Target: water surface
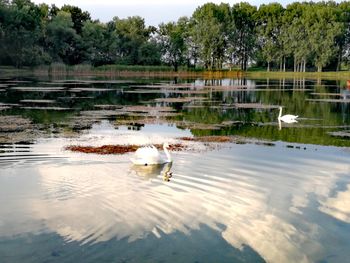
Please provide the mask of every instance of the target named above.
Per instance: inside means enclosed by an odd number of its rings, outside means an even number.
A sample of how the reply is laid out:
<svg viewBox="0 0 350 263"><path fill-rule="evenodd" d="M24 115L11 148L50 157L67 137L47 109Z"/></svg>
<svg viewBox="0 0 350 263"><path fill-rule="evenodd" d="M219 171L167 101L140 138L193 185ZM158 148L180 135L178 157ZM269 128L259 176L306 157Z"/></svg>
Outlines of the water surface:
<svg viewBox="0 0 350 263"><path fill-rule="evenodd" d="M3 262L238 262L346 262L348 258L350 219L350 155L348 133L350 123L348 103L343 101L315 101L314 98L335 98L348 91L338 82L247 80L184 81L177 83L167 80L96 80L92 82L79 80L57 81L31 79L25 82L2 81L10 85L1 94L1 102L5 108L0 111L2 120L0 136L0 252ZM130 160L132 153L123 155L101 155L77 153L64 150L67 145L89 145L165 143L181 142L189 146L185 151L172 152L173 164L157 167L134 167ZM179 138L204 135L226 135L243 136L238 143L216 143L183 141ZM283 111L302 116L296 124L277 123L278 105L285 106ZM173 172L169 182L164 176L166 171ZM8 119L21 125L11 126ZM340 132L342 136L334 136L333 132Z"/></svg>

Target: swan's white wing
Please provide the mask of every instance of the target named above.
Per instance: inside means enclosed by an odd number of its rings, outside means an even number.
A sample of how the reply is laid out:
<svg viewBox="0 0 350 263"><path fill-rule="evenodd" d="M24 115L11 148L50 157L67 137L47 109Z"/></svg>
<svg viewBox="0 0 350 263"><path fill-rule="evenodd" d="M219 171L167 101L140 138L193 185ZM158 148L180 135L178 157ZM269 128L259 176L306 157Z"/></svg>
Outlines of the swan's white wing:
<svg viewBox="0 0 350 263"><path fill-rule="evenodd" d="M299 122L295 119L299 116L289 115L286 115L282 116L279 120L284 122L287 123L294 123Z"/></svg>
<svg viewBox="0 0 350 263"><path fill-rule="evenodd" d="M286 122L293 122L297 120L295 119L299 117L298 116L287 114L288 115L283 115L280 119L281 121Z"/></svg>
<svg viewBox="0 0 350 263"><path fill-rule="evenodd" d="M283 115L282 118L291 119L299 118L297 117L299 116L288 114L287 115Z"/></svg>
<svg viewBox="0 0 350 263"><path fill-rule="evenodd" d="M165 148L165 153L167 157L167 158L161 156L160 152L158 150L155 146L151 145L152 146L147 146L139 148L135 153L136 158L132 159L131 159L134 164L141 165L147 165L162 164L167 162L171 162L171 157L168 151Z"/></svg>
<svg viewBox="0 0 350 263"><path fill-rule="evenodd" d="M160 154L158 150L155 146L151 145L152 146L147 146L139 148L135 153L135 159L132 159L132 160L134 164L145 165L158 164L162 162L162 159Z"/></svg>
<svg viewBox="0 0 350 263"><path fill-rule="evenodd" d="M160 156L160 154L156 147L152 146L147 146L139 148L135 153L136 157L139 158L146 158L144 157L151 158L155 158Z"/></svg>

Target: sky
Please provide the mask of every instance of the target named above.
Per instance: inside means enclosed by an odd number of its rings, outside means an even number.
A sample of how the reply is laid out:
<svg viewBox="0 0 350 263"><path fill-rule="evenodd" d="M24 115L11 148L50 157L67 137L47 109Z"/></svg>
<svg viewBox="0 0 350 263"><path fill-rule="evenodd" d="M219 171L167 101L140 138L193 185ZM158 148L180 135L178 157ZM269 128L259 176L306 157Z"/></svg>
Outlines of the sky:
<svg viewBox="0 0 350 263"><path fill-rule="evenodd" d="M121 19L137 15L145 19L146 25L152 25L156 26L163 22L176 21L182 16L191 16L196 8L208 2L212 2L218 4L222 2L228 3L231 5L242 1L234 0L178 0L174 1L158 0L78 0L32 0L35 4L46 3L50 5L54 4L59 7L65 4L67 4L80 7L83 11L88 11L93 19L98 19L102 22L106 22L111 21L113 17L117 16ZM249 2L250 4L258 7L262 4L266 4L270 2L278 2L285 6L290 3L297 1L295 0L272 1L254 0L247 0L244 2Z"/></svg>

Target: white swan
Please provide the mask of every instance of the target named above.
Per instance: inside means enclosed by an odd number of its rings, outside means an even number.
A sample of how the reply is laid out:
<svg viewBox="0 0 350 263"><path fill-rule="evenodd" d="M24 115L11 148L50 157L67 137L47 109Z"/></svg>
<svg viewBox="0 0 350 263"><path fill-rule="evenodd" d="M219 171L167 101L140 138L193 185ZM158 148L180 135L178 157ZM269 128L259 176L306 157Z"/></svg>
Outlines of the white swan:
<svg viewBox="0 0 350 263"><path fill-rule="evenodd" d="M138 149L135 153L135 158L131 158L131 161L136 165L143 165L147 166L148 165L157 165L172 162L172 159L170 154L167 148L169 147L168 143L164 143L163 146L164 152L166 156L167 157L163 157L158 150L154 145L142 147Z"/></svg>
<svg viewBox="0 0 350 263"><path fill-rule="evenodd" d="M282 121L286 123L294 123L298 121L296 120L298 117L297 115L293 115L289 114L285 115L282 116L282 107L279 107L279 112L278 121Z"/></svg>

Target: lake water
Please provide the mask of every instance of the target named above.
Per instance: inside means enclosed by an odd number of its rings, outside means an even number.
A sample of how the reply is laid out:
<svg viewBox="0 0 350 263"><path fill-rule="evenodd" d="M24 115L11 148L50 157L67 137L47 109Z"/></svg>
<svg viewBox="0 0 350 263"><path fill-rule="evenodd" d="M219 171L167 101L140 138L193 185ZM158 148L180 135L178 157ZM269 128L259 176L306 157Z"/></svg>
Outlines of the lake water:
<svg viewBox="0 0 350 263"><path fill-rule="evenodd" d="M3 78L0 83L0 262L240 262L347 262L349 257L350 235L350 90L343 81L240 79L206 80L130 79L87 79ZM161 166L134 166L130 160L134 153L102 155L69 151L65 147L73 145L83 146L160 144L165 142L185 145L184 150L171 152L173 163ZM283 106L283 113L299 115L298 123L281 123L277 122L278 106ZM233 139L228 142L210 141L219 136ZM165 177L166 172L172 172L172 178ZM195 137L199 140L184 140Z"/></svg>

